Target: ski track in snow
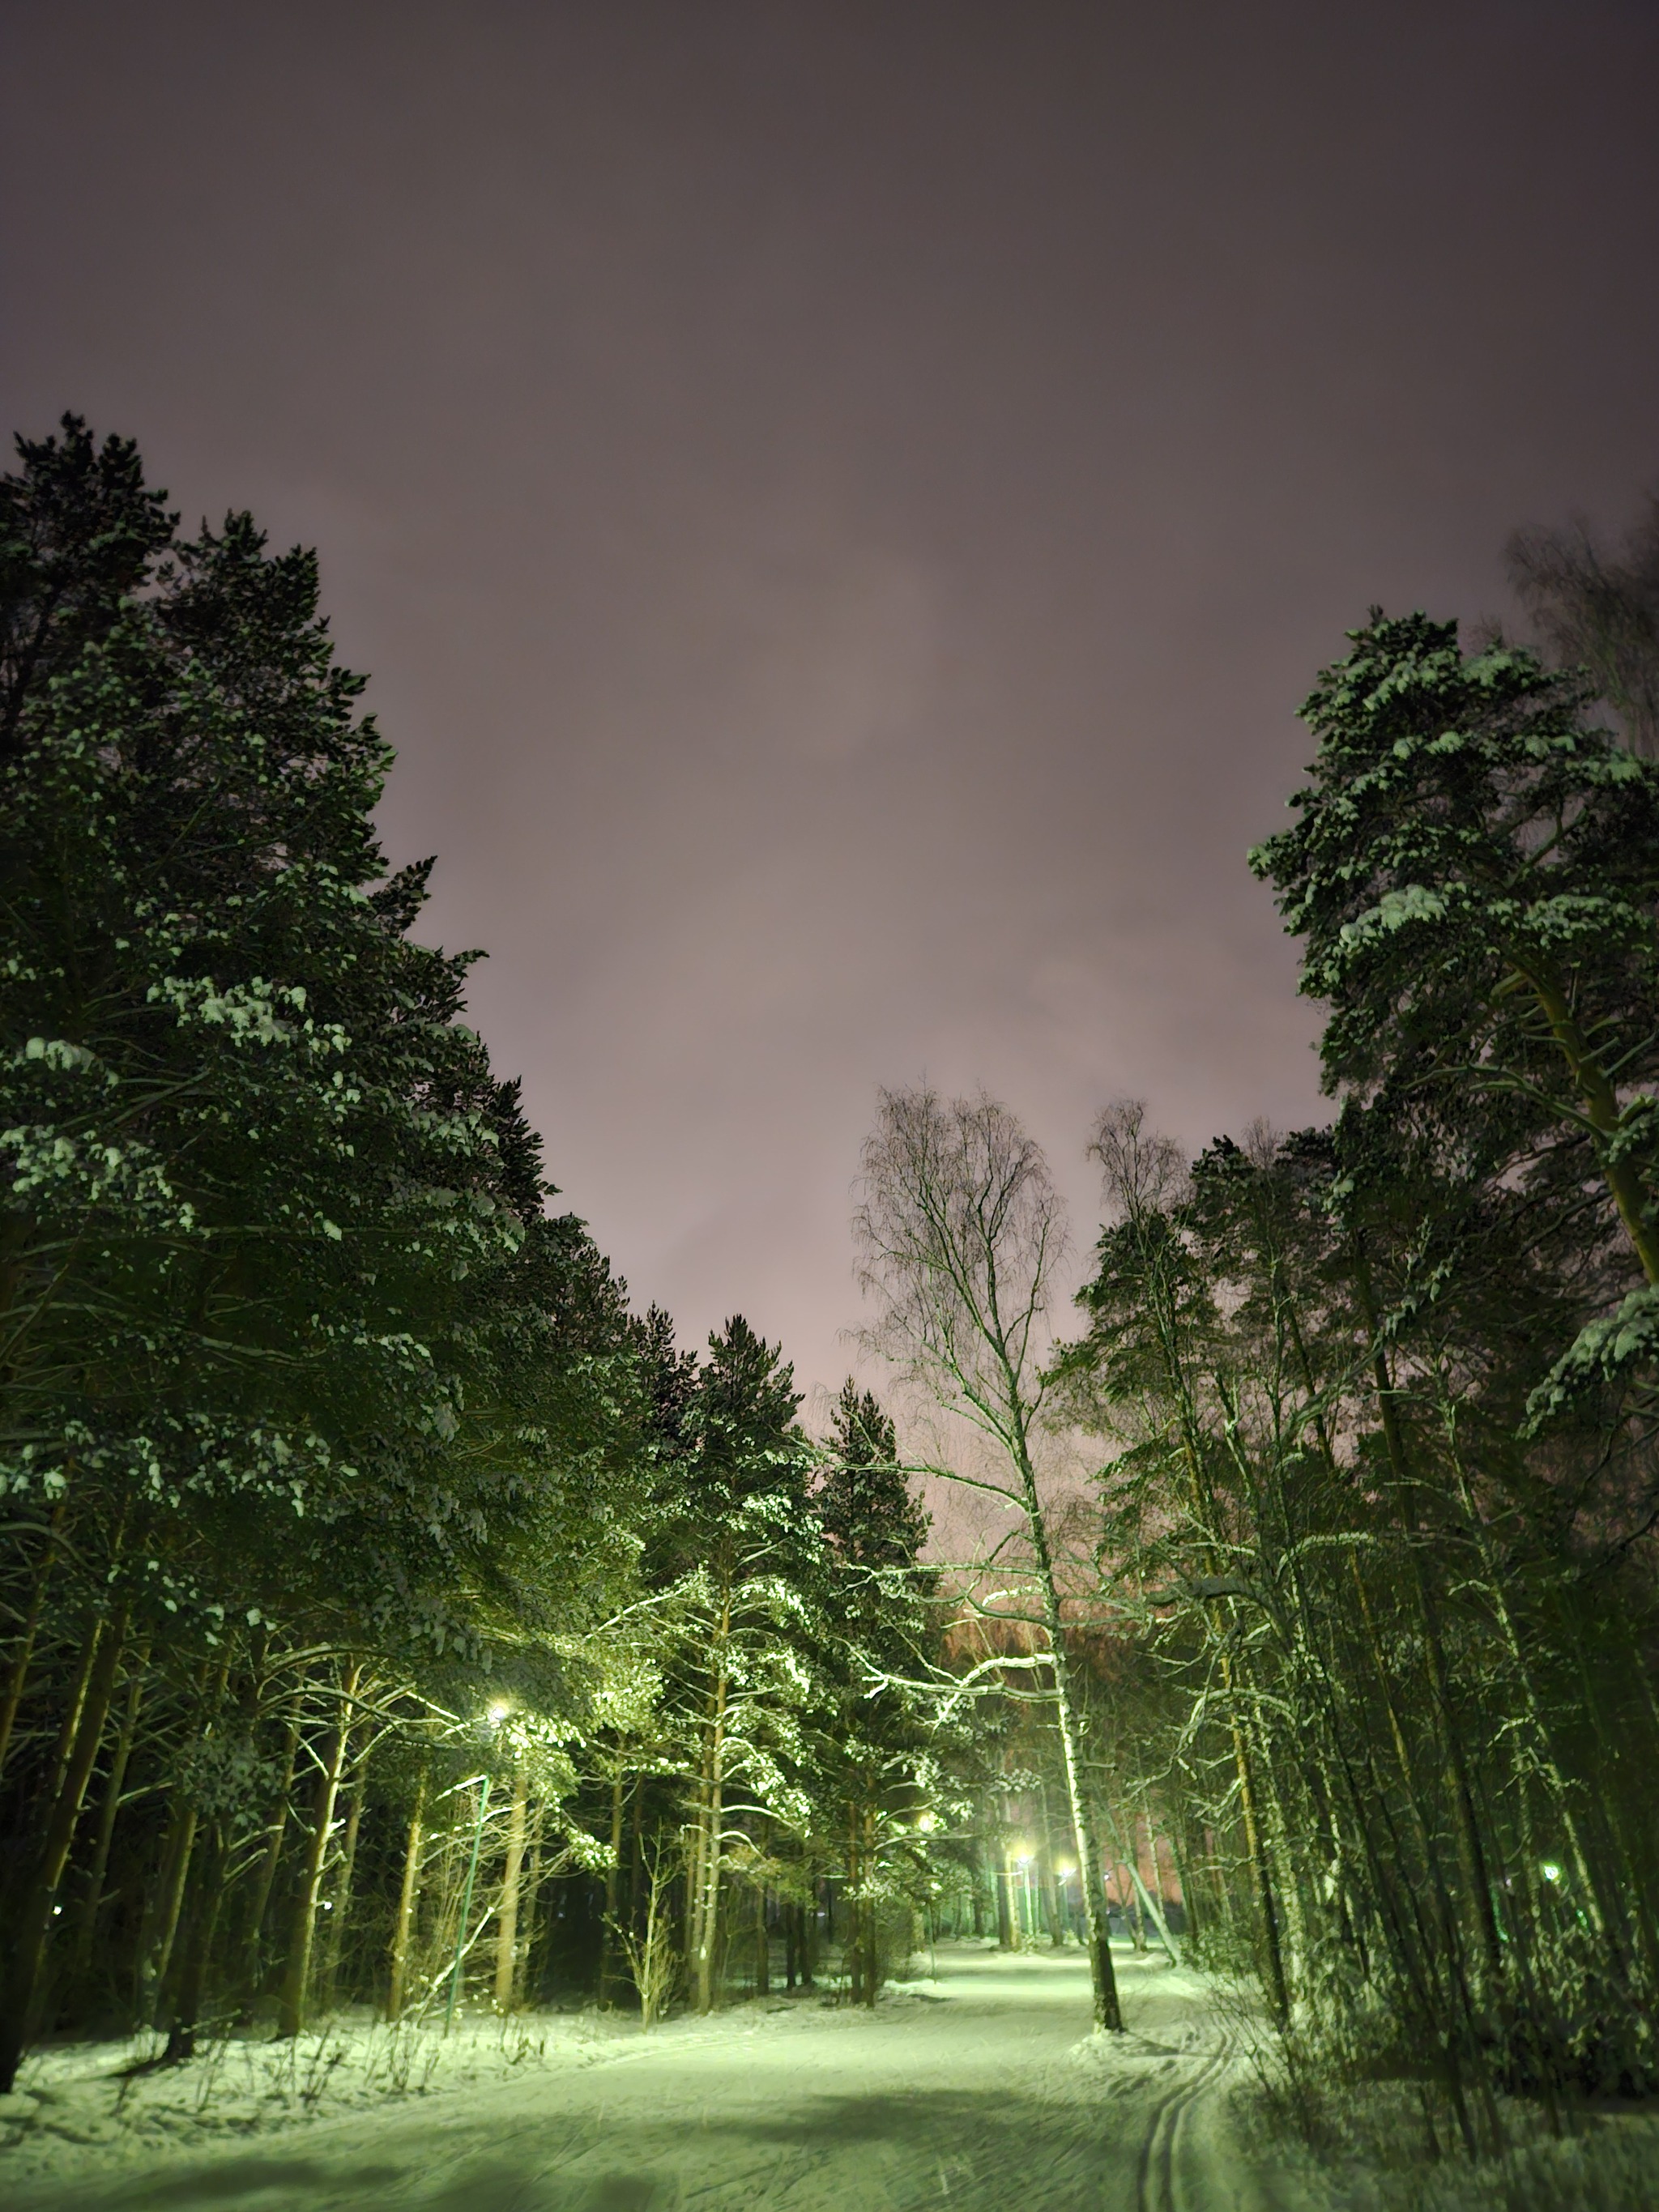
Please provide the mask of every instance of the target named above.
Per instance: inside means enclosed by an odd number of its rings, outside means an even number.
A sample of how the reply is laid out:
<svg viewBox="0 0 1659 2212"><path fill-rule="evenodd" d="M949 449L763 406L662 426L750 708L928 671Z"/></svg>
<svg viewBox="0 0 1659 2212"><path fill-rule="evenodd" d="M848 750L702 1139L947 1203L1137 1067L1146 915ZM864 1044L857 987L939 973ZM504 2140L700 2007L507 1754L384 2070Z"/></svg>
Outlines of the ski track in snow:
<svg viewBox="0 0 1659 2212"><path fill-rule="evenodd" d="M1263 2200L1225 2131L1224 2092L1235 2062L1199 1978L1153 1956L1116 1955L1128 2035L1090 2035L1087 1965L1077 1951L1011 1956L966 1943L939 1947L937 1976L900 1985L871 2014L801 1998L763 2002L552 2056L542 2065L495 2079L197 2147L53 2141L49 2116L0 2160L0 2192L21 2212L1256 2212Z"/></svg>
<svg viewBox="0 0 1659 2212"><path fill-rule="evenodd" d="M1226 2039L1157 2102L1142 2142L1136 2212L1206 2212L1220 2194L1222 2184L1216 2160L1191 2124L1196 2109L1226 2075L1232 2056L1231 2039Z"/></svg>

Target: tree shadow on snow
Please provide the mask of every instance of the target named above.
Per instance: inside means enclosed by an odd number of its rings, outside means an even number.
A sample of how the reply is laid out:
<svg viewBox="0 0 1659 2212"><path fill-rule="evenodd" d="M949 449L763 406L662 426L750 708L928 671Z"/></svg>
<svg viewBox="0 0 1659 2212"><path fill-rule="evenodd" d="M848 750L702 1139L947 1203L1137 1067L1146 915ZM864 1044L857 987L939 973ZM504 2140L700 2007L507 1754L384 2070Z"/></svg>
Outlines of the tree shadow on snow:
<svg viewBox="0 0 1659 2212"><path fill-rule="evenodd" d="M1132 2173L1141 2137L1116 2100L1084 2102L981 2090L818 2094L798 2088L787 2102L695 2120L631 2116L619 2141L575 2150L524 2127L508 2155L483 2148L458 2160L452 2134L441 2173L416 2158L399 2166L311 2157L243 2155L216 2163L31 2198L37 2212L159 2212L176 2206L191 2212L670 2212L692 2199L714 2206L727 2188L754 2211L788 2195L806 2172L825 2179L839 2152L849 2152L849 2186L864 2187L879 2169L884 2202L935 2205L948 2197L952 2212L1020 2203L1031 2212L1097 2212L1109 2172ZM611 2165L621 2148L629 2172Z"/></svg>
<svg viewBox="0 0 1659 2212"><path fill-rule="evenodd" d="M52 2196L44 2191L28 2201L108 2208L106 2212L150 2212L150 2208L233 2206L258 2197L286 2206L308 2203L322 2191L358 2190L363 2205L377 2203L386 2185L403 2179L400 2168L385 2166L332 2166L314 2158L248 2154L194 2170L164 2169L141 2179L121 2180L102 2187L84 2180L70 2193Z"/></svg>
<svg viewBox="0 0 1659 2212"><path fill-rule="evenodd" d="M436 2187L422 2186L419 2170L385 2165L353 2165L307 2157L246 2155L193 2171L161 2170L145 2177L32 2195L19 2211L74 2207L76 2212L160 2212L176 2206L195 2212L379 2212L393 2205L412 2212L666 2212L677 2196L672 2179L647 2173L571 2174L549 2170L532 2154L527 2160L479 2159L453 2170Z"/></svg>

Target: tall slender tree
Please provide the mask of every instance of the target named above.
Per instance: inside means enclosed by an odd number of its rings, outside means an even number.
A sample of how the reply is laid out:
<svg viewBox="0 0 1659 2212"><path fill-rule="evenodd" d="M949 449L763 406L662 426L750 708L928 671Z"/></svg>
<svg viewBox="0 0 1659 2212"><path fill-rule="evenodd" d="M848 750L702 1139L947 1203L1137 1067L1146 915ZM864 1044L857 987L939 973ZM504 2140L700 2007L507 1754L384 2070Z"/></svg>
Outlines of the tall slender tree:
<svg viewBox="0 0 1659 2212"><path fill-rule="evenodd" d="M1006 1109L986 1097L945 1102L926 1088L881 1094L879 1120L862 1153L862 1198L854 1218L861 1283L877 1307L868 1340L945 1407L978 1431L997 1454L998 1476L979 1484L1017 1511L1038 1603L1085 1902L1097 2028L1121 2032L1122 2022L1109 1948L1094 1825L1086 1795L1079 1703L1067 1638L1065 1604L1039 1469L1053 1276L1066 1241L1061 1209L1040 1151Z"/></svg>

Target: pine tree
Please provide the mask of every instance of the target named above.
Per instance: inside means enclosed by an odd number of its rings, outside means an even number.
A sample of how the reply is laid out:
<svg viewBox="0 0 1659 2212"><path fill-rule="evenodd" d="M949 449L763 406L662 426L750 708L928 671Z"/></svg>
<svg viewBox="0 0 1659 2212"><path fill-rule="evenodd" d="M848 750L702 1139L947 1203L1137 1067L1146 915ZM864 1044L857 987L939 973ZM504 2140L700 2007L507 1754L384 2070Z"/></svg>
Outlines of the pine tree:
<svg viewBox="0 0 1659 2212"><path fill-rule="evenodd" d="M822 1654L827 1728L818 1752L817 1792L825 1803L826 1845L844 1870L843 1908L848 1924L842 1954L852 2002L875 2004L893 1944L887 1922L897 1915L906 1923L900 1946L908 1947L909 1891L927 1869L914 1850L917 1819L930 1817L938 1790L935 1717L919 1683L939 1642L927 1616L936 1579L917 1565L930 1518L912 1492L899 1457L896 1427L874 1395L848 1378L832 1413L827 1455L816 1498L833 1592L825 1607L838 1624L837 1649Z"/></svg>
<svg viewBox="0 0 1659 2212"><path fill-rule="evenodd" d="M1478 1099L1522 1168L1541 1154L1556 1187L1595 1186L1642 1279L1617 1316L1587 1328L1557 1378L1561 1391L1650 1365L1659 1332L1659 1048L1650 1014L1659 988L1659 769L1583 722L1595 681L1582 672L1550 673L1529 653L1498 645L1471 657L1460 653L1455 624L1377 614L1353 638L1353 652L1325 673L1302 711L1321 739L1310 783L1291 802L1302 818L1252 854L1252 866L1273 884L1288 928L1305 939L1302 989L1331 1009L1321 1047L1328 1086L1362 1097L1435 1093L1466 1117Z"/></svg>
<svg viewBox="0 0 1659 2212"><path fill-rule="evenodd" d="M810 1448L795 1421L799 1402L789 1364L738 1315L713 1336L690 1400L679 1400L679 1377L659 1362L679 1431L677 1450L662 1463L658 1534L647 1553L647 1573L670 1595L680 1632L668 1673L668 1723L684 1748L687 1856L685 1955L691 2002L704 2013L714 2003L729 1910L729 1871L734 1832L744 1832L750 1856L758 1855L763 1820L799 1825L806 1813L799 1775L804 1754L799 1717L812 1692L813 1613L820 1535L806 1500Z"/></svg>
<svg viewBox="0 0 1659 2212"><path fill-rule="evenodd" d="M378 1652L387 1668L482 1667L502 1650L556 1690L549 1631L578 1629L633 1563L615 1510L644 1433L625 1299L578 1223L549 1218L536 1139L462 1018L466 961L412 943L427 868L389 874L371 822L391 756L328 642L311 554L272 555L246 515L183 541L125 441L99 447L73 418L0 486L0 799L9 835L0 884L0 1476L12 1504L3 1569L20 1621L3 1692L7 1808L14 1839L0 2030L0 2081L36 2028L46 1943L109 1721L130 1680L164 1674L175 1719L153 1753L143 1729L127 1750L169 1793L165 1835L143 1808L131 1848L161 1850L163 1875L138 1950L170 1964L161 1992L184 2048L218 1933L220 1873L269 1818L265 1759L250 1711L275 1709L320 1772L356 1729L363 1656L325 1668L287 1649ZM293 1921L298 2008L317 1886L313 1869ZM310 1852L326 1846L331 1799L295 1821Z"/></svg>
<svg viewBox="0 0 1659 2212"><path fill-rule="evenodd" d="M829 1456L817 1494L818 1512L829 1542L838 1558L855 1568L913 1568L928 1529L928 1516L913 1494L899 1460L896 1428L872 1392L860 1392L853 1377L848 1377L831 1415Z"/></svg>

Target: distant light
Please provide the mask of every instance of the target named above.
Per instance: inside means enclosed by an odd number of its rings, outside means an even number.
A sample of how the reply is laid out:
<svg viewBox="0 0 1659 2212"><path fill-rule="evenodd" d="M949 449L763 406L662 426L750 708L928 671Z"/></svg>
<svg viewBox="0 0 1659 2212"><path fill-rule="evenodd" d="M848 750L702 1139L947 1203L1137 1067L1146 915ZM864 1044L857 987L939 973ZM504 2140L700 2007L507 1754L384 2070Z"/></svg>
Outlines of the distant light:
<svg viewBox="0 0 1659 2212"><path fill-rule="evenodd" d="M1034 1854L1029 1848L1018 1852L1015 1856L1015 1863L1022 1866L1028 1866L1031 1863Z"/></svg>
<svg viewBox="0 0 1659 2212"><path fill-rule="evenodd" d="M498 1703L491 1705L488 1711L488 1717L492 1723L498 1724L507 1717L510 1709L505 1703Z"/></svg>
<svg viewBox="0 0 1659 2212"><path fill-rule="evenodd" d="M930 1811L925 1811L918 1816L915 1825L918 1830L925 1832L933 1831L937 1826L937 1816Z"/></svg>
<svg viewBox="0 0 1659 2212"><path fill-rule="evenodd" d="M1057 1875L1062 1879L1070 1877L1077 1870L1071 1863L1060 1863L1056 1869Z"/></svg>
<svg viewBox="0 0 1659 2212"><path fill-rule="evenodd" d="M1545 1880L1553 1883L1558 1882L1562 1879L1563 1870L1559 1863L1553 1862L1545 1862L1541 1863L1540 1870Z"/></svg>

